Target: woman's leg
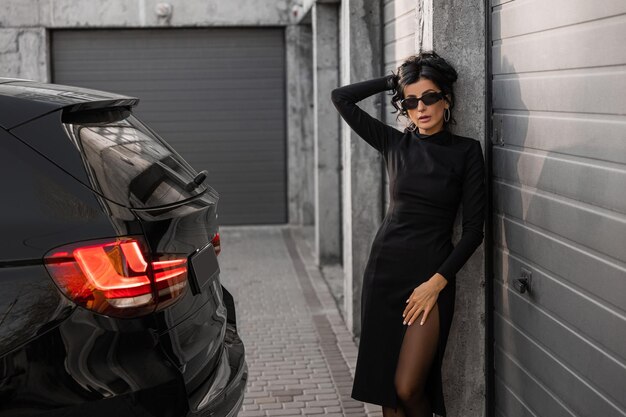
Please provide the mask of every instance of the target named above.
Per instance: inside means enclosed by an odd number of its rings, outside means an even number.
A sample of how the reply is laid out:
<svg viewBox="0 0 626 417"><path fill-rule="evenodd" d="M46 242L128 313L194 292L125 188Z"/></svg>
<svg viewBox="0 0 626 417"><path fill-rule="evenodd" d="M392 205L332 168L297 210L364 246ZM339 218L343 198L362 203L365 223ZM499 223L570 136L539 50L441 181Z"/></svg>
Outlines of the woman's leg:
<svg viewBox="0 0 626 417"><path fill-rule="evenodd" d="M439 337L439 314L438 305L436 302L423 325L419 325L423 312L418 317L415 322L406 329L399 356L395 378L395 386L400 400L404 409L406 417L432 417L431 407L425 392L427 378L435 356Z"/></svg>
<svg viewBox="0 0 626 417"><path fill-rule="evenodd" d="M383 413L383 417L406 417L405 413L403 411L401 406L399 405L396 411L394 408L388 407L383 406L382 409Z"/></svg>

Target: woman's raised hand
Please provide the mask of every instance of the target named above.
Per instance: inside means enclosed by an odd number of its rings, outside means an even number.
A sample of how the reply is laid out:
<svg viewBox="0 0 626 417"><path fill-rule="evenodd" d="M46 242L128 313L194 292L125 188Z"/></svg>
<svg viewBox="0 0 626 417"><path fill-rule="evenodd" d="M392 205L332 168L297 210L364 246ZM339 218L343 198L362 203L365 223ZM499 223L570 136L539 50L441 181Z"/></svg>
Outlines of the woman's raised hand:
<svg viewBox="0 0 626 417"><path fill-rule="evenodd" d="M387 76L387 90L394 90L397 88L398 82L398 76L394 74L392 74Z"/></svg>

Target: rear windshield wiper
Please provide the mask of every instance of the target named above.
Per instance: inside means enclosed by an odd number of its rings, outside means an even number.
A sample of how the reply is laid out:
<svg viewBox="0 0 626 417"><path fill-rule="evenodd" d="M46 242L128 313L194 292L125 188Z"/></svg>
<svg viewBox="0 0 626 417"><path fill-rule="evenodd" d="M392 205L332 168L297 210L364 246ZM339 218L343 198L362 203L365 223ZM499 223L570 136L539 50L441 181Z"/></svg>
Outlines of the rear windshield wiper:
<svg viewBox="0 0 626 417"><path fill-rule="evenodd" d="M201 170L203 171L199 172L193 180L185 185L185 190L189 192L200 186L206 179L208 175L208 171L206 170Z"/></svg>

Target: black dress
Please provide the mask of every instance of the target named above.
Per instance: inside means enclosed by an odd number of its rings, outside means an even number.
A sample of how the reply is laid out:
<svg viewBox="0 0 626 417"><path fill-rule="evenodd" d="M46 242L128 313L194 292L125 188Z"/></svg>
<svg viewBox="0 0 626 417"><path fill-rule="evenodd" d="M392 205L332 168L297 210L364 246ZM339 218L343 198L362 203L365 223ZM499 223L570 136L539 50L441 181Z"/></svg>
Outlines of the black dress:
<svg viewBox="0 0 626 417"><path fill-rule="evenodd" d="M387 213L373 241L363 280L361 306L361 334L352 397L357 400L397 408L398 400L394 384L395 371L402 342L407 326L402 324L402 313L414 288L438 272L449 281L438 297L440 328L437 353L428 377L426 392L434 413L446 417L441 372L442 361L454 312L456 274L482 242L486 203L484 160L479 141L453 134L446 130L427 136L406 130L402 132L372 117L356 105L358 101L391 88L390 75L337 88L332 93L332 101L339 112L353 130L383 156L389 177L390 205ZM451 241L454 222L460 204L462 204L462 237L455 247Z"/></svg>

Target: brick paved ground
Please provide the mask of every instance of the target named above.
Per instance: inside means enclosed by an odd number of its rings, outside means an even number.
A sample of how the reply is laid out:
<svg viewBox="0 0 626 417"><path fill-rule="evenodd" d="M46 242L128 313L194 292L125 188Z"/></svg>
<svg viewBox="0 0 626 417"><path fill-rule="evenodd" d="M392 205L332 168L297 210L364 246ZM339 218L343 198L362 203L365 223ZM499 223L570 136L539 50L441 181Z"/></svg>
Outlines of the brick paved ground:
<svg viewBox="0 0 626 417"><path fill-rule="evenodd" d="M221 280L234 296L237 310L238 329L246 347L246 355L249 367L249 379L243 406L240 417L317 415L336 416L381 416L380 407L362 403L350 398L357 348L318 269L314 265L310 246L311 229L276 226L258 227L221 227L222 252L220 256Z"/></svg>

